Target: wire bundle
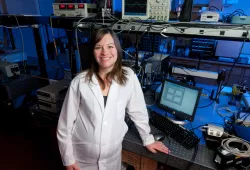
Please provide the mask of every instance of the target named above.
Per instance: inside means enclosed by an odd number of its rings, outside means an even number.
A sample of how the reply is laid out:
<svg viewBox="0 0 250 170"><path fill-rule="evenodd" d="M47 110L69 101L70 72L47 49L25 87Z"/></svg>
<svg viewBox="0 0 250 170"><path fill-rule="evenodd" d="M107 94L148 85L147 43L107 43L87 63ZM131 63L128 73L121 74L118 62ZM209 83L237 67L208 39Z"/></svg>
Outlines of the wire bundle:
<svg viewBox="0 0 250 170"><path fill-rule="evenodd" d="M250 145L246 142L238 138L228 138L223 140L222 140L221 144L222 148L234 155L236 156L243 157L250 157ZM239 148L232 147L229 145L233 143L238 143L242 145L242 148L246 147L246 150L239 150Z"/></svg>

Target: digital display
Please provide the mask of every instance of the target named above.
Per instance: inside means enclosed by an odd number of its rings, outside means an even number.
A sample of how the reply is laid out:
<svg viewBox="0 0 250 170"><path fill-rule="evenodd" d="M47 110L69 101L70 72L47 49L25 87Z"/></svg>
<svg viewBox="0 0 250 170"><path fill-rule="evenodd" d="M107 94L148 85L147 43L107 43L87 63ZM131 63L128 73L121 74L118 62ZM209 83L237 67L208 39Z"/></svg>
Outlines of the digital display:
<svg viewBox="0 0 250 170"><path fill-rule="evenodd" d="M73 5L67 5L67 9L75 9L75 6Z"/></svg>
<svg viewBox="0 0 250 170"><path fill-rule="evenodd" d="M62 5L64 4L60 5L59 4L59 9L66 9L66 5Z"/></svg>
<svg viewBox="0 0 250 170"><path fill-rule="evenodd" d="M142 16L146 16L147 14L147 1L143 0L135 0L137 1L131 0L124 0L124 6L125 4L124 13L126 15L131 15Z"/></svg>
<svg viewBox="0 0 250 170"><path fill-rule="evenodd" d="M213 16L207 16L207 18L213 18Z"/></svg>
<svg viewBox="0 0 250 170"><path fill-rule="evenodd" d="M80 4L79 3L78 8L84 8L84 4Z"/></svg>

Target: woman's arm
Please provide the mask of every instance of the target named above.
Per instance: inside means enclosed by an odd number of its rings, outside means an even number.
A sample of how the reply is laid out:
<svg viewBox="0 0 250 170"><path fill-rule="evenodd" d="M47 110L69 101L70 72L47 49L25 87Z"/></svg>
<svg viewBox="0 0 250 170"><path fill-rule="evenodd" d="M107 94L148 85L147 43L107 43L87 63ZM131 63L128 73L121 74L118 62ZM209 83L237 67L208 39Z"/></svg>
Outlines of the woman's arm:
<svg viewBox="0 0 250 170"><path fill-rule="evenodd" d="M80 94L77 89L78 89L78 82L77 82L73 80L69 88L64 101L60 115L58 123L57 132L57 136L59 148L62 160L64 166L68 166L74 164L75 162L74 156L73 153L73 148L71 138L71 133L73 129L74 123L76 119L78 112L80 100Z"/></svg>
<svg viewBox="0 0 250 170"><path fill-rule="evenodd" d="M134 80L133 89L130 100L129 101L127 107L127 113L128 113L135 124L138 130L143 142L143 145L150 151L154 153L158 151L168 154L170 152L168 148L161 142L157 141L155 141L153 135L149 133L151 130L149 124L149 118L142 90L138 79L136 75L135 74L133 78Z"/></svg>
<svg viewBox="0 0 250 170"><path fill-rule="evenodd" d="M127 112L135 124L137 128L142 139L144 147L145 146L154 143L154 137L150 133L151 130L149 124L149 118L145 102L142 90L138 79L136 75L134 73L131 79L132 79L133 82L132 83L132 87L133 89L129 100L127 106Z"/></svg>

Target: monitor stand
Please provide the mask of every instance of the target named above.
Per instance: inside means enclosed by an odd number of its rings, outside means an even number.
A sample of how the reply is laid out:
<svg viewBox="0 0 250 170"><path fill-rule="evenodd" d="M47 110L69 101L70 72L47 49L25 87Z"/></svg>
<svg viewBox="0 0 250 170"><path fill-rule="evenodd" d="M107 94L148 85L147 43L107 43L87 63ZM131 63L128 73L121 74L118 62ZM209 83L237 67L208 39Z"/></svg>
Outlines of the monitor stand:
<svg viewBox="0 0 250 170"><path fill-rule="evenodd" d="M169 118L171 117L167 117L174 123L178 125L181 125L182 126L187 124L188 123L183 120L185 119L182 119L176 116L173 117Z"/></svg>

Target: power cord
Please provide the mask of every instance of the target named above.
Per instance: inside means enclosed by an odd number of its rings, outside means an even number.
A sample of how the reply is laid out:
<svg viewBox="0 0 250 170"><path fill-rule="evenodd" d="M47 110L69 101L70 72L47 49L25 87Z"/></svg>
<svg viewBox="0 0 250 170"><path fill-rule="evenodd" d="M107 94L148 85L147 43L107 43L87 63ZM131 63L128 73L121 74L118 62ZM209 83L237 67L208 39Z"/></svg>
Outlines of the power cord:
<svg viewBox="0 0 250 170"><path fill-rule="evenodd" d="M185 170L190 170L192 166L193 165L196 158L199 147L199 143L197 143L195 147L195 149L192 157L191 160Z"/></svg>
<svg viewBox="0 0 250 170"><path fill-rule="evenodd" d="M58 51L55 38L54 33L52 19L52 14L50 17L50 21L51 29L52 37L54 45L56 56L57 58L58 54Z"/></svg>
<svg viewBox="0 0 250 170"><path fill-rule="evenodd" d="M78 21L75 29L75 33L76 45L79 58L81 58L80 50L79 50L78 35L78 27L80 26L80 22L87 19L94 17L96 16L90 16L92 17L82 18ZM80 61L80 71L82 71L82 64Z"/></svg>

